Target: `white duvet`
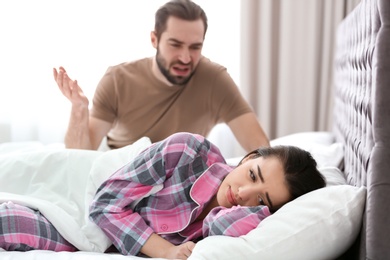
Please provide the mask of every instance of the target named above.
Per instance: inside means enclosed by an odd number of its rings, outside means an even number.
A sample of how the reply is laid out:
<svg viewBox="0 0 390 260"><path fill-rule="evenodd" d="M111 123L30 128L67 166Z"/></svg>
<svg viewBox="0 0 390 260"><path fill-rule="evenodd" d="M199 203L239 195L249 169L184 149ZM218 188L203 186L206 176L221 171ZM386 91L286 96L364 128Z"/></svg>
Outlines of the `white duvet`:
<svg viewBox="0 0 390 260"><path fill-rule="evenodd" d="M116 150L105 152L42 147L38 150L35 146L33 150L27 148L21 149L4 149L0 150L0 202L10 201L36 209L42 212L65 238L79 249L83 251L96 252L104 252L111 243L101 230L88 219L88 207L99 185L120 167L130 160L142 150L152 143L145 136L132 145Z"/></svg>

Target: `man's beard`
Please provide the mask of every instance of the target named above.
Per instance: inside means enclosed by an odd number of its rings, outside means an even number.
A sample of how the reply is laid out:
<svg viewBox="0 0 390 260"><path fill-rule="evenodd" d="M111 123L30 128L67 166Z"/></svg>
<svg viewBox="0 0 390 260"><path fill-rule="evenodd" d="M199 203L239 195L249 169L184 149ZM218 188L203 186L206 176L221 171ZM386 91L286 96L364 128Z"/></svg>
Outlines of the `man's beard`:
<svg viewBox="0 0 390 260"><path fill-rule="evenodd" d="M168 69L166 68L167 64L166 60L160 55L159 49L157 49L156 60L158 67L160 71L165 77L169 82L175 85L183 85L187 84L189 80L190 80L194 73L194 71L191 72L187 77L179 76L175 76L171 74L170 73ZM182 65L187 65L178 61L177 63L181 64Z"/></svg>

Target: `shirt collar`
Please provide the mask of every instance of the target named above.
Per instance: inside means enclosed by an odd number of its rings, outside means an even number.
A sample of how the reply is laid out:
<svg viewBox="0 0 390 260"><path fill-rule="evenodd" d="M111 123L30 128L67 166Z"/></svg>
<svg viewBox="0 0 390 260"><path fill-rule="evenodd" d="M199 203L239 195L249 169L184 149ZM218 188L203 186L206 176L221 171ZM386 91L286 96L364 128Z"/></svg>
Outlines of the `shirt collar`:
<svg viewBox="0 0 390 260"><path fill-rule="evenodd" d="M194 183L190 191L190 195L195 202L202 206L206 203L210 201L210 200L217 192L221 183L227 174L229 174L234 168L230 166L223 163L214 163L202 173L202 174Z"/></svg>

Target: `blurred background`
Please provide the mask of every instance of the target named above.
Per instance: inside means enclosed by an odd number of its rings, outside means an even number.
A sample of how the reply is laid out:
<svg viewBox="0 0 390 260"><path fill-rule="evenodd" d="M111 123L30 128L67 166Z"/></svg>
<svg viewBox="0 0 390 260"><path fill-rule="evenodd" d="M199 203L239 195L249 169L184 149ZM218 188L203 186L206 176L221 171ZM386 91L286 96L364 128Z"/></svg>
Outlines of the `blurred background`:
<svg viewBox="0 0 390 260"><path fill-rule="evenodd" d="M126 0L15 0L0 2L0 143L11 142L39 141L46 144L63 142L69 118L70 104L59 90L52 76L52 69L63 65L72 79L77 79L88 98L92 99L96 85L109 66L155 54L155 50L150 43L150 33L154 25L154 12L167 0L148 0L144 1ZM327 131L331 129L333 47L337 25L356 5L358 0L193 0L204 8L209 20L209 26L204 45L203 54L212 60L225 66L255 111L265 131L271 139L293 133L305 131ZM234 138L225 125L218 125L209 137L220 146L226 156L236 156L243 152L235 141L225 142Z"/></svg>

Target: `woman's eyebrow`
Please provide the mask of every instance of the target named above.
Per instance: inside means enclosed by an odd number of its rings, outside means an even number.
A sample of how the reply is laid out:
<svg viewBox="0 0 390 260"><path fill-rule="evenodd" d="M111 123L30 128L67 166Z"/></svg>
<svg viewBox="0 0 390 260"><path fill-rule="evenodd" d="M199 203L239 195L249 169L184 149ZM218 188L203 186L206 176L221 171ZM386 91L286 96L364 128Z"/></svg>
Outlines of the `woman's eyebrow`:
<svg viewBox="0 0 390 260"><path fill-rule="evenodd" d="M257 167L257 171L258 169L257 173L259 177L260 180L264 183L265 183L265 181L262 174L261 169L258 164ZM267 194L265 194L268 201L268 203L271 209L272 207L273 209L273 204L269 196L268 192L265 193Z"/></svg>
<svg viewBox="0 0 390 260"><path fill-rule="evenodd" d="M257 166L258 172L257 172L260 179L264 184L264 179L260 168L258 164Z"/></svg>

